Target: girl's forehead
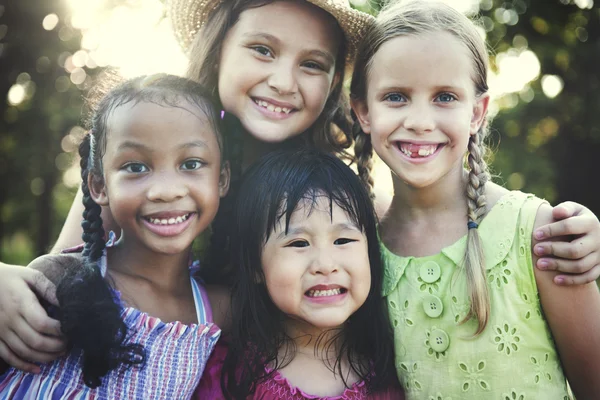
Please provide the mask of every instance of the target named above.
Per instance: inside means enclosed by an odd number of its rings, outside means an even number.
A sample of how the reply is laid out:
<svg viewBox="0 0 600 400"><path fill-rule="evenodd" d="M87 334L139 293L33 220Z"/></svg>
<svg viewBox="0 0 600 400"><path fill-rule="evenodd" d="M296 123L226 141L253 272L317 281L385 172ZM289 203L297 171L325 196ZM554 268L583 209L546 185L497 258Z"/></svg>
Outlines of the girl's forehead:
<svg viewBox="0 0 600 400"><path fill-rule="evenodd" d="M214 143L218 146L216 134L208 117L200 108L182 100L179 104L166 105L150 102L131 102L115 107L107 118L107 146L113 142L117 147L120 142L135 139L140 141L151 140L163 142L174 142L178 140L183 141L194 138L202 140L212 147Z"/></svg>
<svg viewBox="0 0 600 400"><path fill-rule="evenodd" d="M262 34L267 34L285 44L293 43L302 44L306 47L324 47L335 55L344 36L336 20L328 13L304 0L290 0L288 1L276 1L257 7L247 9L241 13L237 22L232 28L240 37Z"/></svg>
<svg viewBox="0 0 600 400"><path fill-rule="evenodd" d="M471 86L474 67L474 62L466 46L455 36L448 32L436 31L433 32L398 36L390 39L383 44L374 55L369 72L369 82L377 82L382 86L386 86L392 81L405 83L418 82L434 84L438 86Z"/></svg>
<svg viewBox="0 0 600 400"><path fill-rule="evenodd" d="M315 222L323 222L327 224L338 223L345 223L356 227L356 224L348 213L334 200L329 196L325 194L318 194L314 196L306 196L298 202L291 215L290 220L290 225L295 225L305 223L310 221ZM275 229L286 230L285 222L286 222L285 214L281 212L281 216ZM287 203L283 203L281 210L284 211L287 209Z"/></svg>

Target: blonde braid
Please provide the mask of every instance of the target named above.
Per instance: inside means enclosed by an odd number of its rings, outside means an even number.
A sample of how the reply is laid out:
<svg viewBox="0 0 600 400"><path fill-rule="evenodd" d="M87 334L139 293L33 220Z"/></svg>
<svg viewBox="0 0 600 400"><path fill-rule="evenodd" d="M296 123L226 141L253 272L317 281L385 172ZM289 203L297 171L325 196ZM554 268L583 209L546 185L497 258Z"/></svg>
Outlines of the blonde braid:
<svg viewBox="0 0 600 400"><path fill-rule="evenodd" d="M353 135L355 140L354 149L355 157L357 164L357 170L359 177L367 189L371 198L375 197L373 192L374 182L371 174L373 167L373 149L370 135L365 134L362 130L358 122L355 122Z"/></svg>
<svg viewBox="0 0 600 400"><path fill-rule="evenodd" d="M469 171L468 183L466 189L468 209L468 220L470 225L477 224L474 228L469 226L464 266L467 278L467 285L470 294L471 304L469 312L461 324L473 317L477 318L478 326L475 336L479 335L486 327L490 312L490 301L486 277L484 256L480 237L477 227L486 213L485 183L489 180L489 175L484 157L485 149L483 142L485 134L485 128L481 127L477 134L470 137L468 148L469 152L467 160Z"/></svg>

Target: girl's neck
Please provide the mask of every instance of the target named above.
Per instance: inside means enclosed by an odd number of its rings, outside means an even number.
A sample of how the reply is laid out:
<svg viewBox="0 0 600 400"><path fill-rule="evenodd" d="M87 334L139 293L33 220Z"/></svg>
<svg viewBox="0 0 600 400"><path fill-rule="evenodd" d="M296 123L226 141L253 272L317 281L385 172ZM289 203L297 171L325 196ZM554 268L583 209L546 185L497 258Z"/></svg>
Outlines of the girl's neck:
<svg viewBox="0 0 600 400"><path fill-rule="evenodd" d="M338 343L343 338L342 327L338 328L331 328L323 329L314 327L302 322L296 321L290 321L286 327L286 333L294 342L296 348L296 352L305 356L321 360L327 362L335 361L337 357Z"/></svg>
<svg viewBox="0 0 600 400"><path fill-rule="evenodd" d="M299 148L306 144L305 137L306 133L301 134L288 139L282 142L273 142L275 143L261 141L257 139L251 134L247 132L240 127L243 131L242 138L243 153L242 162L242 171L246 171L253 163L263 156L273 151L282 149Z"/></svg>
<svg viewBox="0 0 600 400"><path fill-rule="evenodd" d="M393 175L394 195L391 205L381 223L380 235L385 245L395 253L404 256L422 256L436 254L443 248L453 243L465 234L467 230L467 202L465 193L468 176L463 169L457 170L451 172L442 179L434 184L424 188L411 187Z"/></svg>
<svg viewBox="0 0 600 400"><path fill-rule="evenodd" d="M188 267L191 248L187 251L171 255L158 254L149 251L142 245L137 245L132 241L125 243L126 238L123 233L118 243L107 252L107 269L112 272L119 274L125 275L131 278L144 281L157 290L166 293L181 293L182 289L189 286L189 272Z"/></svg>
<svg viewBox="0 0 600 400"><path fill-rule="evenodd" d="M246 170L255 162L260 158L266 154L273 151L277 150L281 147L281 143L270 143L258 140L254 136L244 131L243 138L243 142L242 144L243 148L242 171Z"/></svg>
<svg viewBox="0 0 600 400"><path fill-rule="evenodd" d="M346 385L350 386L357 382L360 378L353 370L345 354L340 355L340 342L343 338L339 329L321 329L303 326L305 324L293 322L287 326L287 333L294 341L294 346L280 348L280 359L288 361L278 372L286 378L290 384L312 395L323 397L332 397L341 395L346 390ZM293 350L293 354L288 353Z"/></svg>

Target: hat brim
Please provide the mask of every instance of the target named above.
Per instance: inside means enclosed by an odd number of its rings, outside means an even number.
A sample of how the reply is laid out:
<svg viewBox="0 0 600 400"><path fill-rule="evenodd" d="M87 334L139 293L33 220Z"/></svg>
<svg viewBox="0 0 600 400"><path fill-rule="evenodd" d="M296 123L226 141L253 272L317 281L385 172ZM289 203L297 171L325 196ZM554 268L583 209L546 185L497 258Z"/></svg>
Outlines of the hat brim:
<svg viewBox="0 0 600 400"><path fill-rule="evenodd" d="M171 22L175 36L183 51L187 54L196 34L199 32L203 24L210 16L211 12L224 0L166 0L167 15ZM322 9L334 17L340 26L346 37L348 54L347 61L350 64L353 60L359 43L368 28L374 21L374 17L369 14L353 9L349 6L344 6L333 4L327 0L306 0L310 3Z"/></svg>

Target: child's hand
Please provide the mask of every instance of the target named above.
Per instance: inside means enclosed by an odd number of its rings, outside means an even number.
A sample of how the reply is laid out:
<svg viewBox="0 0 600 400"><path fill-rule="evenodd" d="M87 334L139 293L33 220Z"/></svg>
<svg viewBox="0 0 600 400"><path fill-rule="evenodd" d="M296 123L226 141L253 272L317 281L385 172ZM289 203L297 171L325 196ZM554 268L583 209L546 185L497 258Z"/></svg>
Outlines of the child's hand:
<svg viewBox="0 0 600 400"><path fill-rule="evenodd" d="M40 368L32 362L42 363L52 361L61 355L65 348L65 343L61 336L60 325L58 321L49 317L37 298L36 293L51 304L58 305L55 295L56 286L41 272L30 268L0 263L0 357L10 365L16 368L29 372L38 373Z"/></svg>
<svg viewBox="0 0 600 400"><path fill-rule="evenodd" d="M574 285L586 284L593 281L600 277L600 223L597 217L587 208L574 202L564 202L553 208L552 215L556 222L542 226L535 231L534 235L537 240L557 239L563 241L548 241L537 243L534 247L534 253L539 256L554 256L555 258L548 257L540 258L536 265L539 270L557 270L569 275L557 275L554 279L555 284Z"/></svg>

